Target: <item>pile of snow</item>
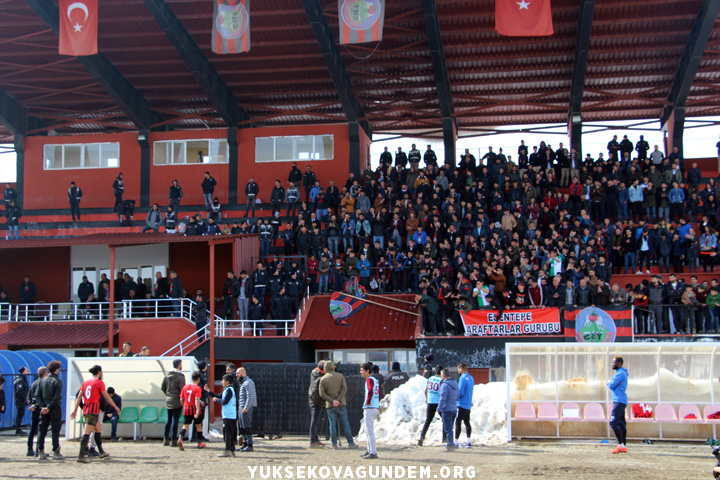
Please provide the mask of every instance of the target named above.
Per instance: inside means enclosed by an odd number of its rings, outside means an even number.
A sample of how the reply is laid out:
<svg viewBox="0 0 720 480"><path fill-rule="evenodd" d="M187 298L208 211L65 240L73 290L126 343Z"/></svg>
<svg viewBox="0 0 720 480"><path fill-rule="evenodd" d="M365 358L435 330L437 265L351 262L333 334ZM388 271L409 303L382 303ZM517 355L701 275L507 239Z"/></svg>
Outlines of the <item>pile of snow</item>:
<svg viewBox="0 0 720 480"><path fill-rule="evenodd" d="M375 424L377 443L404 446L417 444L426 416L425 389L427 379L418 375L394 390L380 402L380 413ZM482 445L499 445L507 442L507 415L506 411L507 385L503 382L496 382L485 385L475 385L473 392L473 405L471 411L472 443ZM425 440L425 445L441 445L442 435L442 425L439 415L436 415L428 430ZM358 439L365 440L365 427L362 423ZM465 431L463 426L460 442L465 442Z"/></svg>

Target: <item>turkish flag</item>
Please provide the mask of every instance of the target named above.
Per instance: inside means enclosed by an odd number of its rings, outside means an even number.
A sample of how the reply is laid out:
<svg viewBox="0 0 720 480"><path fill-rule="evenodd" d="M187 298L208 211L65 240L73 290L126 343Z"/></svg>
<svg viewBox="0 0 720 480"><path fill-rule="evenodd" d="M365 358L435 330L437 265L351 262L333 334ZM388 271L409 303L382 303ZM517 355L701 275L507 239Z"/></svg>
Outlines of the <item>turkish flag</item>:
<svg viewBox="0 0 720 480"><path fill-rule="evenodd" d="M98 54L97 40L98 22L98 0L59 0L59 55L82 56Z"/></svg>
<svg viewBox="0 0 720 480"><path fill-rule="evenodd" d="M554 33L552 21L550 0L495 0L495 29L499 34L507 36L548 36Z"/></svg>

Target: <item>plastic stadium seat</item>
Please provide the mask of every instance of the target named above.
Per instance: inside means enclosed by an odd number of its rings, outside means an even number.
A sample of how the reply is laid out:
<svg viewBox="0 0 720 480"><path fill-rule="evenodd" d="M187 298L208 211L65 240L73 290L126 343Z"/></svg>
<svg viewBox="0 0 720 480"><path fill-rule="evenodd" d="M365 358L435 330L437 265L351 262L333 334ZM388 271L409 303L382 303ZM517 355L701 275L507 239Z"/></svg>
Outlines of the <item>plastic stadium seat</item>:
<svg viewBox="0 0 720 480"><path fill-rule="evenodd" d="M585 405L584 412L584 420L588 422L605 422L607 421L603 407L597 403L589 403Z"/></svg>
<svg viewBox="0 0 720 480"><path fill-rule="evenodd" d="M140 436L143 437L142 428L143 424L148 423L153 423L157 422L159 417L158 412L158 407L143 407L140 413L138 422L140 426Z"/></svg>
<svg viewBox="0 0 720 480"><path fill-rule="evenodd" d="M631 422L640 423L650 423L655 422L655 419L651 417L646 418L642 417L635 417L634 415L630 414L630 420ZM609 408L609 413L611 410L611 405ZM626 408L626 418L628 414ZM630 408L630 405L628 405L628 408Z"/></svg>
<svg viewBox="0 0 720 480"><path fill-rule="evenodd" d="M706 405L704 408L704 418L706 423L720 424L720 405ZM709 418L712 416L719 417L717 418Z"/></svg>
<svg viewBox="0 0 720 480"><path fill-rule="evenodd" d="M515 416L515 421L535 421L536 419L535 408L531 403L525 402L521 402L516 405Z"/></svg>
<svg viewBox="0 0 720 480"><path fill-rule="evenodd" d="M581 410L580 406L576 403L564 403L561 407L560 411L561 415L561 420L566 421L582 421Z"/></svg>
<svg viewBox="0 0 720 480"><path fill-rule="evenodd" d="M165 424L167 421L168 417L168 413L167 408L163 407L159 409L159 417L158 415L157 423Z"/></svg>
<svg viewBox="0 0 720 480"><path fill-rule="evenodd" d="M655 421L663 423L677 423L678 421L677 415L675 409L672 405L668 404L658 404L655 410Z"/></svg>
<svg viewBox="0 0 720 480"><path fill-rule="evenodd" d="M678 414L679 420L682 423L704 423L703 418L697 405L684 404L680 406ZM695 418L688 419L684 418L692 414Z"/></svg>
<svg viewBox="0 0 720 480"><path fill-rule="evenodd" d="M127 424L132 423L133 425L133 440L137 440L137 423L139 419L139 411L137 407L126 407L121 410L120 418L118 419L118 423L123 423Z"/></svg>
<svg viewBox="0 0 720 480"><path fill-rule="evenodd" d="M541 403L538 408L538 421L555 421L559 419L558 409L556 405L552 403Z"/></svg>

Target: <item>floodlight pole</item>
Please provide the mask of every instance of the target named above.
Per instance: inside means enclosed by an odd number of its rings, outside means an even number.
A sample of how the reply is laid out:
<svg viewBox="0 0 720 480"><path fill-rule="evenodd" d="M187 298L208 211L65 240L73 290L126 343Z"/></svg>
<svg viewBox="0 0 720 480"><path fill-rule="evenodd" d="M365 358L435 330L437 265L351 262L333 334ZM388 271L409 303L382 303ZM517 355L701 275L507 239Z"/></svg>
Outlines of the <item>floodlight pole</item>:
<svg viewBox="0 0 720 480"><path fill-rule="evenodd" d="M208 383L214 390L215 380L215 308L215 243L211 241L209 244L209 287L210 309L209 345L210 357L208 377ZM215 421L214 408L208 408L209 419L211 423Z"/></svg>
<svg viewBox="0 0 720 480"><path fill-rule="evenodd" d="M115 246L110 245L110 267L111 275L110 284L108 320L108 357L113 357L114 353L114 307L115 285L115 280L116 276L115 272L116 260L116 253Z"/></svg>

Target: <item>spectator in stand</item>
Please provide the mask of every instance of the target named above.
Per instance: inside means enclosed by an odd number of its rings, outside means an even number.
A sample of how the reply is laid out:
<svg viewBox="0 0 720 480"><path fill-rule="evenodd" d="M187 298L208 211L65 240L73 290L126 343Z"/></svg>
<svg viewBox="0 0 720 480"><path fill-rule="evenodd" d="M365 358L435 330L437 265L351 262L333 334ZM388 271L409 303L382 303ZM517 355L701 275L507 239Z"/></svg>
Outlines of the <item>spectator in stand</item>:
<svg viewBox="0 0 720 480"><path fill-rule="evenodd" d="M17 190L8 182L5 187L3 196L6 210L10 206L10 202L13 201L18 202L18 197Z"/></svg>
<svg viewBox="0 0 720 480"><path fill-rule="evenodd" d="M286 215L289 217L294 217L297 213L297 211L300 193L297 187L297 183L290 182L289 186L287 190L285 199L287 203L287 210Z"/></svg>
<svg viewBox="0 0 720 480"><path fill-rule="evenodd" d="M168 195L169 201L169 206L171 206L175 212L179 212L180 206L180 201L184 195L182 188L179 185L178 180L174 179L169 189Z"/></svg>
<svg viewBox="0 0 720 480"><path fill-rule="evenodd" d="M160 227L163 223L163 218L159 208L159 206L156 202L152 207L150 211L148 211L146 218L146 225L141 232L144 233L149 230L152 230L156 233L158 233Z"/></svg>
<svg viewBox="0 0 720 480"><path fill-rule="evenodd" d="M172 302L173 314L176 317L182 317L182 313L181 298L183 298L183 285L182 280L178 278L176 271L172 270L170 273L170 276L168 284L168 295Z"/></svg>
<svg viewBox="0 0 720 480"><path fill-rule="evenodd" d="M167 209L164 220L165 226L165 232L169 234L175 234L177 230L177 212L171 204Z"/></svg>
<svg viewBox="0 0 720 480"><path fill-rule="evenodd" d="M282 186L280 180L275 180L275 185L271 193L271 212L273 216L280 211L282 203L285 198L285 190Z"/></svg>
<svg viewBox="0 0 720 480"><path fill-rule="evenodd" d="M72 219L73 222L80 221L80 210L79 206L83 194L81 189L76 184L74 181L72 181L68 190L68 199L70 207Z"/></svg>
<svg viewBox="0 0 720 480"><path fill-rule="evenodd" d="M315 173L310 165L308 165L306 171L303 175L302 180L303 187L306 195L305 201L308 202L310 201L310 192L317 182L317 178Z"/></svg>
<svg viewBox="0 0 720 480"><path fill-rule="evenodd" d="M256 203L257 196L259 193L259 187L252 177L250 178L245 188L245 192L247 200L246 207L245 217L247 218L249 215L250 209L252 209L252 216L255 217ZM277 185L279 185L279 181L277 181Z"/></svg>
<svg viewBox="0 0 720 480"><path fill-rule="evenodd" d="M21 208L17 205L15 200L10 200L5 213L9 230L9 239L19 239L19 220L22 216L22 212Z"/></svg>
<svg viewBox="0 0 720 480"><path fill-rule="evenodd" d="M211 175L209 171L204 172L204 178L201 184L202 191L204 199L206 210L210 211L210 206L212 202L214 190L217 183L215 179Z"/></svg>
<svg viewBox="0 0 720 480"><path fill-rule="evenodd" d="M81 303L87 302L89 296L95 292L94 286L92 282L89 282L87 276L83 276L82 281L78 288L77 294Z"/></svg>
<svg viewBox="0 0 720 480"><path fill-rule="evenodd" d="M123 196L125 188L123 179L124 175L121 171L113 183L113 188L115 199L114 211L118 213L118 216L122 214L121 206L123 205Z"/></svg>

